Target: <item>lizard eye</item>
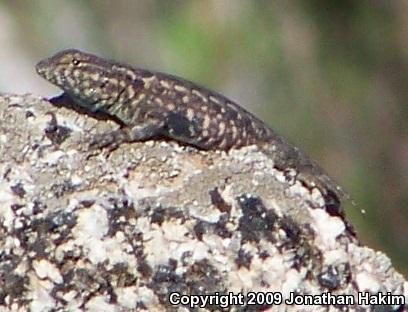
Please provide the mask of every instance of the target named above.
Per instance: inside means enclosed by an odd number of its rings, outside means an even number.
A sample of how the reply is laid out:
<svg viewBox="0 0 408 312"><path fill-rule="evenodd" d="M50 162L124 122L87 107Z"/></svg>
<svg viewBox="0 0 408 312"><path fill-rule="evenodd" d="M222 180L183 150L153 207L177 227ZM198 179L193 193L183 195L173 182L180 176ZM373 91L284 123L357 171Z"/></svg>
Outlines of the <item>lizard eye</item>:
<svg viewBox="0 0 408 312"><path fill-rule="evenodd" d="M76 66L77 66L81 63L80 60L76 59L78 58L73 58L72 60L72 64Z"/></svg>

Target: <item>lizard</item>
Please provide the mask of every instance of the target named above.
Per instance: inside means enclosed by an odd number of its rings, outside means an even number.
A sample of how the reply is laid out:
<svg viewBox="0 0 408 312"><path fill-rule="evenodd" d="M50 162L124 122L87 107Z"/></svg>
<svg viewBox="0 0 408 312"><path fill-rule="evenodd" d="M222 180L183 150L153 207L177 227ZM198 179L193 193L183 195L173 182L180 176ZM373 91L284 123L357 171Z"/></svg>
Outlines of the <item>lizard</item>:
<svg viewBox="0 0 408 312"><path fill-rule="evenodd" d="M119 129L95 137L91 143L94 148L116 147L123 143L163 138L174 140L180 143L190 145L202 150L218 150L227 151L251 145L255 145L273 159L276 168L285 172L292 169L296 172L296 178L309 189L318 188L325 200L325 206L331 214L342 215L340 204L342 199L350 199L349 195L314 161L298 148L290 143L262 121L238 104L217 92L211 91L192 82L169 74L142 69L123 63L107 59L75 49L66 49L37 63L36 70L39 75L63 90L62 96L73 102L73 106L81 109L87 113L102 113L120 125Z"/></svg>

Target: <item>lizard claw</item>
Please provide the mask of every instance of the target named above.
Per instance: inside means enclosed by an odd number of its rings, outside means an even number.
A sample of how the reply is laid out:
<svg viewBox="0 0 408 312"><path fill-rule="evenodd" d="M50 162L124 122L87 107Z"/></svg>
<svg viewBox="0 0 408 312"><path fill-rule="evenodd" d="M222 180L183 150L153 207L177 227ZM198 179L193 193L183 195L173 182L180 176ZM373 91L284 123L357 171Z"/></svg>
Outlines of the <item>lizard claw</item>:
<svg viewBox="0 0 408 312"><path fill-rule="evenodd" d="M88 144L87 149L89 153L89 157L88 158L95 156L101 153L101 150L107 150L107 156L109 156L111 152L118 148L121 142L117 140L117 134L114 132L110 132L112 133L107 133L99 134L93 137Z"/></svg>

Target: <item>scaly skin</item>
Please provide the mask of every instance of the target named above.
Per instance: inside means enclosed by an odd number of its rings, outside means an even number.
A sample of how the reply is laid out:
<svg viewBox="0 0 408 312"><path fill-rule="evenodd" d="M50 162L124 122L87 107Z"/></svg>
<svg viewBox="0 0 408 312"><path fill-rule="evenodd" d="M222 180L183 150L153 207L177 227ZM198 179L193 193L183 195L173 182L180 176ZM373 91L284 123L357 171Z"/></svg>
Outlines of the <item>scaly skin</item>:
<svg viewBox="0 0 408 312"><path fill-rule="evenodd" d="M339 208L339 198L348 197L344 191L313 161L297 148L290 144L257 118L234 102L219 94L177 77L162 73L136 68L132 66L104 59L94 55L77 50L69 49L60 52L51 57L41 61L36 66L37 72L44 78L62 89L67 96L84 110L90 112L100 112L106 114L121 125L121 129L95 139L93 144L99 147L110 146L117 146L124 142L132 142L166 137L205 150L228 150L250 145L257 145L273 159L277 168L282 170L293 169L297 172L297 178L310 188L318 187L329 205Z"/></svg>

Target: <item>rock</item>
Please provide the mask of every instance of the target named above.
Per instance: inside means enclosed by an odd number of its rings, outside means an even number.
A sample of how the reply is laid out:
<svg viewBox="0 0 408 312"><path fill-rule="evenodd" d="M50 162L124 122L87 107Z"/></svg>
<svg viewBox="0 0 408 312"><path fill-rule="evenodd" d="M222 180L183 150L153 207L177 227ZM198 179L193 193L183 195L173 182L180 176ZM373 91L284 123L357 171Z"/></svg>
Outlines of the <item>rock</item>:
<svg viewBox="0 0 408 312"><path fill-rule="evenodd" d="M369 306L381 297L381 303L408 298L408 284L383 253L361 246L345 218L327 213L320 191L310 190L284 172L275 169L272 161L254 146L228 152L206 152L172 142L152 141L122 145L114 151L90 151L87 146L92 137L118 127L112 122L93 118L62 107L54 107L48 102L32 96L1 95L0 103L0 311L186 311L193 307L203 311L223 308L235 311L329 311L344 311L348 299L354 302L346 307L351 311L403 311L404 305L395 301L393 307ZM295 298L300 301L311 300L316 306L285 305L285 300ZM359 305L365 297L368 301L366 306Z"/></svg>

